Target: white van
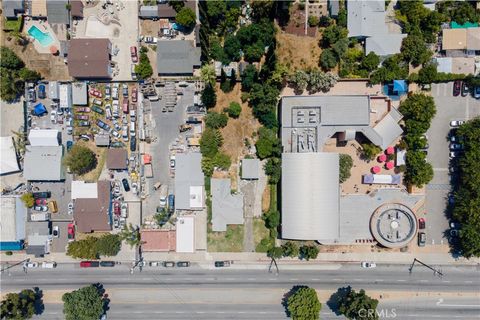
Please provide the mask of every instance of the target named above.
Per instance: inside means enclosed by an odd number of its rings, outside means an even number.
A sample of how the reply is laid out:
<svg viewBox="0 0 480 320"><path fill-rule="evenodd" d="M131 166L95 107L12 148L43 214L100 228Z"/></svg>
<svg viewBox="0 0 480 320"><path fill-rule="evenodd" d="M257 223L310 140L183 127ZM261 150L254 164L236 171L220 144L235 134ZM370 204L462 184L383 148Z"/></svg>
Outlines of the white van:
<svg viewBox="0 0 480 320"><path fill-rule="evenodd" d="M42 264L42 268L48 268L46 269L56 268L57 265L56 262L43 262Z"/></svg>
<svg viewBox="0 0 480 320"><path fill-rule="evenodd" d="M31 214L31 221L36 221L34 222L43 221L48 221L50 217L49 214L50 213L34 213L36 214Z"/></svg>
<svg viewBox="0 0 480 320"><path fill-rule="evenodd" d="M130 122L130 136L134 137L135 135L135 122Z"/></svg>
<svg viewBox="0 0 480 320"><path fill-rule="evenodd" d="M136 119L136 110L132 109L130 109L130 118L131 122L134 122Z"/></svg>

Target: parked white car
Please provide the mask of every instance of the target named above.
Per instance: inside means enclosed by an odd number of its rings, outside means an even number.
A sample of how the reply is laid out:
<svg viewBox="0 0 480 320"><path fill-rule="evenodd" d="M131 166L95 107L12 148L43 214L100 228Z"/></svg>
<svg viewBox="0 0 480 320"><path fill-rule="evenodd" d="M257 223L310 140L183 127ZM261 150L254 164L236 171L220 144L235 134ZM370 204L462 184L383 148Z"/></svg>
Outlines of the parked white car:
<svg viewBox="0 0 480 320"><path fill-rule="evenodd" d="M454 128L457 127L458 127L464 124L467 121L461 120L452 120L450 123L450 127Z"/></svg>
<svg viewBox="0 0 480 320"><path fill-rule="evenodd" d="M23 264L24 268L36 268L38 267L38 263L36 262L26 262Z"/></svg>
<svg viewBox="0 0 480 320"><path fill-rule="evenodd" d="M376 263L372 262L365 262L365 261L361 263L362 268L376 268Z"/></svg>

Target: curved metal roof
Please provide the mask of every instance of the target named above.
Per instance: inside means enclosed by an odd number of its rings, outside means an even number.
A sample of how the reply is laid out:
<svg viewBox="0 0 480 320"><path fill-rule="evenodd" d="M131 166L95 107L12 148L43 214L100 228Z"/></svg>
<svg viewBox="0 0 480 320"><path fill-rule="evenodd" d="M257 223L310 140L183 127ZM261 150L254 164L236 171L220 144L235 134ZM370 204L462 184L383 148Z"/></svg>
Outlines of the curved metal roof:
<svg viewBox="0 0 480 320"><path fill-rule="evenodd" d="M302 240L334 240L339 238L339 155L335 153L282 153L282 238Z"/></svg>

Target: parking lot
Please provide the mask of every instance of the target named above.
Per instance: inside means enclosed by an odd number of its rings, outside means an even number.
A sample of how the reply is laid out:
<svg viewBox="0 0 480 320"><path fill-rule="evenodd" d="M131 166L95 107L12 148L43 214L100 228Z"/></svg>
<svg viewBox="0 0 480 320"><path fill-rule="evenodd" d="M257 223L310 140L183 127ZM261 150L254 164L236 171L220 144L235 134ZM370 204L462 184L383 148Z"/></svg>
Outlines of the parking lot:
<svg viewBox="0 0 480 320"><path fill-rule="evenodd" d="M447 235L449 226L449 213L447 209L448 201L448 196L451 190L449 167L450 163L449 158L449 143L450 121L455 120L468 120L480 115L480 100L477 100L470 96L464 97L461 96L453 97L453 83L445 84L433 84L431 93L435 101L437 112L432 121L431 126L427 133L429 145L428 154L428 160L432 165L434 169L434 179L426 186L426 208L427 230L427 242L433 245L446 244L448 239Z"/></svg>
<svg viewBox="0 0 480 320"><path fill-rule="evenodd" d="M153 187L156 182L167 185L170 193L174 192L173 176L170 167L170 148L176 146L178 148L186 147L184 140L185 135L179 133L179 126L185 122L187 106L193 105L195 88L193 84L189 84L188 87L182 88L183 95L179 96L177 103L172 112L162 112L166 100L163 97L161 100L148 102L151 110L149 131L151 132L153 142L148 146L153 159L153 178L147 185L147 192L150 196L144 201L144 216L152 215L158 205L158 196L154 195L159 193L159 190L155 191ZM163 96L163 88L157 88L159 96Z"/></svg>

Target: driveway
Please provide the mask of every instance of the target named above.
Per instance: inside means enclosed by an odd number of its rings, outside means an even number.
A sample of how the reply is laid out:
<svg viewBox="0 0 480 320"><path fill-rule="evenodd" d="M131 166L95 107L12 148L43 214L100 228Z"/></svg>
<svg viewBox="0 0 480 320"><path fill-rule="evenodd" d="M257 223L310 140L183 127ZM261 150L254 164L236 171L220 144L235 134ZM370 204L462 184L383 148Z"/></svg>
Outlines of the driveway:
<svg viewBox="0 0 480 320"><path fill-rule="evenodd" d="M471 119L480 115L480 101L470 96L466 97L453 97L453 83L435 84L432 87L432 95L435 101L437 112L427 133L429 143L428 160L433 166L434 170L434 178L426 187L427 243L434 245L447 243L447 239L444 235L449 226L448 221L448 212L447 207L448 195L451 189L449 170L449 143L448 136L450 129L449 122L452 120L466 120Z"/></svg>
<svg viewBox="0 0 480 320"><path fill-rule="evenodd" d="M173 174L171 174L169 161L170 157L170 149L173 144L182 145L186 146L184 139L185 134L179 134L179 126L185 122L186 112L187 105L193 105L194 99L194 85L190 83L188 87L181 89L184 93L178 100L173 112L162 112L165 100L150 101L151 119L148 126L147 131L151 132L152 143L148 146L153 159L153 179L149 179L150 183L147 183L147 192L150 196L144 201L145 205L143 215L146 216L153 214L158 204L159 190L155 191L153 187L156 182L160 182L163 185L168 185L169 193L174 193L174 183ZM158 88L159 96L163 96L163 88Z"/></svg>

